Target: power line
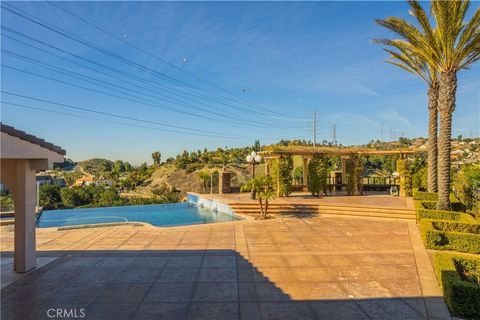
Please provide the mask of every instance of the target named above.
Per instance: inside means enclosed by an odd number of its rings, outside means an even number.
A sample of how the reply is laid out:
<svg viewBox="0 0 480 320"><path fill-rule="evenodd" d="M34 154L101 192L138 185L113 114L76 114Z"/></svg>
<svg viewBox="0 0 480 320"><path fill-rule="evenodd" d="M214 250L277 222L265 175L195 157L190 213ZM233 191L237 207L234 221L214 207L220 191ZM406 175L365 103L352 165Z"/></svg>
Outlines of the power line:
<svg viewBox="0 0 480 320"><path fill-rule="evenodd" d="M194 129L155 121L141 119L128 116L124 116L102 111L98 111L98 108L92 109L83 107L75 106L68 104L53 101L34 97L20 94L7 91L3 90L0 90L1 93L17 97L31 100L55 105L65 107L71 109L109 116L118 118L123 119L135 121L144 123L157 125L171 128L180 129L195 132L195 133L200 132L210 134L218 134L218 132L211 131L205 130Z"/></svg>
<svg viewBox="0 0 480 320"><path fill-rule="evenodd" d="M59 6L53 2L47 1L47 3L53 6L74 17L86 24L91 26L96 29L122 42L127 44L132 47L152 57L157 59L178 70L193 77L195 80L199 80L203 82L208 84L213 87L245 101L249 103L249 101L239 96L204 79L199 78L190 72L179 67L162 58L155 54L148 51L143 48L136 45L116 35L92 22L85 19L77 15L61 6ZM268 111L276 113L276 112L266 109ZM255 106L254 104L251 105Z"/></svg>
<svg viewBox="0 0 480 320"><path fill-rule="evenodd" d="M205 89L185 82L139 64L136 62L123 57L115 53L110 52L103 48L97 46L72 34L57 27L52 27L52 25L45 21L13 6L10 5L6 6L3 2L2 6L5 10L24 19L63 36L95 50L110 57L141 70L145 71L152 75L157 76L167 81L192 88L192 89L204 91L211 93L211 91ZM230 105L240 111L259 115L258 111L254 111L240 108ZM9 7L15 8L15 10L10 8ZM217 95L219 94L215 93L213 94Z"/></svg>

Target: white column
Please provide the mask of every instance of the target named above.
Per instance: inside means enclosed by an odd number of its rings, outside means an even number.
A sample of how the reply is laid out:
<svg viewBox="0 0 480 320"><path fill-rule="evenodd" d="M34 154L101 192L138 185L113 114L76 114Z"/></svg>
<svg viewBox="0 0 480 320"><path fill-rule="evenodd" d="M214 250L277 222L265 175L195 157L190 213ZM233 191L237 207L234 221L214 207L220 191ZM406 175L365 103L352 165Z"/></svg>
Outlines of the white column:
<svg viewBox="0 0 480 320"><path fill-rule="evenodd" d="M16 272L26 272L36 267L36 218L35 214L36 188L36 181L35 172L32 168L29 160L16 160L16 179L13 194L15 205L15 239L14 268Z"/></svg>

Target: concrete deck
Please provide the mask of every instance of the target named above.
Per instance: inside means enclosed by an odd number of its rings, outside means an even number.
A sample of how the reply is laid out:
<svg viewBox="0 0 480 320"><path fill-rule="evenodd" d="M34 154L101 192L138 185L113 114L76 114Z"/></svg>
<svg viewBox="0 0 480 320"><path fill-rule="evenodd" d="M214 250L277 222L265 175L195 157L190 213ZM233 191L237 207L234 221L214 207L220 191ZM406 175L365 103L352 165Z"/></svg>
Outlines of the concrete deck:
<svg viewBox="0 0 480 320"><path fill-rule="evenodd" d="M413 203L411 203L407 197L402 197L378 194L373 194L357 196L334 196L314 197L309 194L311 193L296 192L288 197L280 197L269 200L269 203L294 204L325 204L349 206L377 207L380 208L392 208L413 209ZM210 199L214 199L227 204L236 203L258 203L258 200L252 200L249 193L235 193L233 194L201 194L201 196Z"/></svg>
<svg viewBox="0 0 480 320"><path fill-rule="evenodd" d="M53 228L37 230L39 256L57 258L44 266L24 275L2 289L2 319L49 319L47 312L51 309L83 311L86 319L345 319L450 319L426 252L421 241L415 222L386 220L324 217L313 216L306 218L292 217L263 221L247 221L169 228L123 226L59 231ZM1 237L2 257L10 257L13 249L13 233L2 230Z"/></svg>

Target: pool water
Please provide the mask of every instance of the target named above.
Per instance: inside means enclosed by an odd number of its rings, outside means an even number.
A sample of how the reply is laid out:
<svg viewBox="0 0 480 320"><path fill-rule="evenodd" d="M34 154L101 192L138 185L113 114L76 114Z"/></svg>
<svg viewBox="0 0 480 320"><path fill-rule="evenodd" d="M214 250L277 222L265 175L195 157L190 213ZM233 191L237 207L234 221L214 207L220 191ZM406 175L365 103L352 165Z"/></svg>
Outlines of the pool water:
<svg viewBox="0 0 480 320"><path fill-rule="evenodd" d="M211 223L238 220L238 218L234 216L204 208L193 206L186 203L176 203L174 204L146 205L138 206L107 207L57 210L48 210L43 212L37 220L37 227L55 227L76 225L122 222L143 222L148 223L154 226L176 226Z"/></svg>

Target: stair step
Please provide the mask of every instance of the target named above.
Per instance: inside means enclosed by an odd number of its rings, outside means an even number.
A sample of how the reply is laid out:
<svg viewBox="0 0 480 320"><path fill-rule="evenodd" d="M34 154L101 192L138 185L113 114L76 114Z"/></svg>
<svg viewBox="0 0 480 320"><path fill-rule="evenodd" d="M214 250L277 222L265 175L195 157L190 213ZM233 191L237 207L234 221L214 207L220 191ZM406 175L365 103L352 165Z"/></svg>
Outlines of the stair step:
<svg viewBox="0 0 480 320"><path fill-rule="evenodd" d="M392 211L402 211L406 212L413 211L413 209L407 208L400 208L386 207L382 207L356 206L340 205L320 204L319 207L320 209L324 208L325 209L341 209L339 210L345 209L366 210L373 210Z"/></svg>
<svg viewBox="0 0 480 320"><path fill-rule="evenodd" d="M321 210L320 215L324 214L327 215L334 215L351 216L372 217L390 218L409 219L413 220L416 219L415 215L404 214L386 213L368 213L364 212L348 211L335 211L331 210L333 211L322 211Z"/></svg>

